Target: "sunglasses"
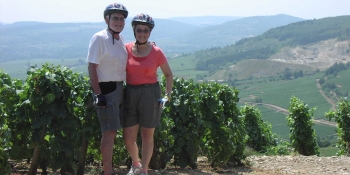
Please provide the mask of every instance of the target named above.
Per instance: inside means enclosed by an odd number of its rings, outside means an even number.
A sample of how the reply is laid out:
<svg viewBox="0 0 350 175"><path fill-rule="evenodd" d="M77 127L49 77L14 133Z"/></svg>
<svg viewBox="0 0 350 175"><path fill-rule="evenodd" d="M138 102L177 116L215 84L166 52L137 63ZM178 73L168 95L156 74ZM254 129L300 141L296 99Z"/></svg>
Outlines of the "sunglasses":
<svg viewBox="0 0 350 175"><path fill-rule="evenodd" d="M124 22L125 20L125 18L121 17L120 18L115 16L115 17L110 18L112 19L112 20L117 22L118 21Z"/></svg>
<svg viewBox="0 0 350 175"><path fill-rule="evenodd" d="M140 29L136 29L137 34L138 33L142 33L143 32L145 34L149 34L150 32L150 30L149 29L145 29L143 30L139 28Z"/></svg>

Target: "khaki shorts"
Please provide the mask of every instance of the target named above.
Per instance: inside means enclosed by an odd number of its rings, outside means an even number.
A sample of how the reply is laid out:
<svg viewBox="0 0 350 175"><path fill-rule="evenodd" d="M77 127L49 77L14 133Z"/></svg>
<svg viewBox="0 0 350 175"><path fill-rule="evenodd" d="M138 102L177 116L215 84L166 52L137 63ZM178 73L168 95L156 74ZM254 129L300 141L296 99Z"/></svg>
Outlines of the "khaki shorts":
<svg viewBox="0 0 350 175"><path fill-rule="evenodd" d="M119 82L115 91L112 92L104 95L106 99L106 107L102 108L100 107L96 107L97 115L98 116L101 128L101 131L104 132L112 130L118 130L122 128L122 115L121 115L123 111L123 84Z"/></svg>
<svg viewBox="0 0 350 175"><path fill-rule="evenodd" d="M161 88L158 82L154 84L132 85L127 85L126 88L125 109L124 122L123 126L124 128L133 126L139 123L141 127L152 128L158 127L160 123L161 110L158 99L162 98L161 97Z"/></svg>

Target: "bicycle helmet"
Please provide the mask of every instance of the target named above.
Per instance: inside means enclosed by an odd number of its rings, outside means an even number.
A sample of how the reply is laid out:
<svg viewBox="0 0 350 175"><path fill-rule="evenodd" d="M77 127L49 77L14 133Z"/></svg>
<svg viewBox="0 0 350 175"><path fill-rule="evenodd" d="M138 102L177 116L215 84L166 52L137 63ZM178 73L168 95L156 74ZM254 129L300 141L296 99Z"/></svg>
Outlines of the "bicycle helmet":
<svg viewBox="0 0 350 175"><path fill-rule="evenodd" d="M141 14L136 15L132 20L131 24L133 29L135 38L136 38L135 30L136 25L140 24L143 25L147 25L150 29L151 30L153 29L155 25L154 21L152 17L146 14L141 13ZM143 45L149 42L147 41L143 43L141 43L136 39L136 42L135 43L137 47L137 51L139 51L139 45Z"/></svg>
<svg viewBox="0 0 350 175"><path fill-rule="evenodd" d="M138 24L146 25L150 27L152 31L152 29L153 29L155 25L154 21L152 17L146 14L141 13L141 14L136 15L132 20L132 27L134 27Z"/></svg>
<svg viewBox="0 0 350 175"><path fill-rule="evenodd" d="M127 11L126 7L119 3L115 3L113 4L108 5L104 11L104 18L112 13L119 13L123 14L126 19L128 15L128 9Z"/></svg>
<svg viewBox="0 0 350 175"><path fill-rule="evenodd" d="M126 8L126 7L121 4L117 3L112 4L108 5L104 11L104 18L106 18L109 14L109 20L110 20L111 17L110 14L115 13L120 13L125 17L123 18L127 18L128 14L128 12ZM121 32L117 32L111 29L109 25L109 22L108 23L108 29L114 34L112 35L117 34L118 34ZM112 40L114 46L114 37L112 37Z"/></svg>

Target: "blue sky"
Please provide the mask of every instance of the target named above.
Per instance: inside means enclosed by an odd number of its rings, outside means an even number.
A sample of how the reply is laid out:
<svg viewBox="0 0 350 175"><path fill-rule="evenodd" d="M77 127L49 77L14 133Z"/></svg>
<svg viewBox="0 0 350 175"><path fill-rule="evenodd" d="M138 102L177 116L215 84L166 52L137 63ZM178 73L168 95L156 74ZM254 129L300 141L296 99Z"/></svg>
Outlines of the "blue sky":
<svg viewBox="0 0 350 175"><path fill-rule="evenodd" d="M316 19L335 16L346 15L350 15L350 0L210 0L147 0L121 0L117 1L105 0L0 0L0 22L9 23L20 21L61 22L102 22L103 11L106 6L111 3L118 2L126 6L129 12L129 18L139 13L146 13L150 15L154 18L161 18L166 19L171 17L188 16L237 16L241 17L256 16L266 16L280 14L285 14L306 19Z"/></svg>

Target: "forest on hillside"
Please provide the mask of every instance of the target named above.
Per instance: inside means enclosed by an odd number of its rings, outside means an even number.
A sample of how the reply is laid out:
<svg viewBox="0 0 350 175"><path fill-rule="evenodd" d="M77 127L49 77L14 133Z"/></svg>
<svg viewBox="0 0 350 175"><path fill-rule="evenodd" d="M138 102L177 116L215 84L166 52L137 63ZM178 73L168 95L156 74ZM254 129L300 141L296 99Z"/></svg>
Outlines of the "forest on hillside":
<svg viewBox="0 0 350 175"><path fill-rule="evenodd" d="M301 45L307 45L329 39L346 40L350 39L350 16L341 16L339 17L332 17L320 19L308 20L294 23L284 26L271 29L261 35L256 37L246 38L238 41L234 44L221 48L220 47L212 48L195 52L195 56L197 60L196 66L196 70L208 70L211 72L215 72L222 67L228 64L234 64L245 59L266 59L280 50L285 47L291 47ZM350 53L349 49L346 53Z"/></svg>

